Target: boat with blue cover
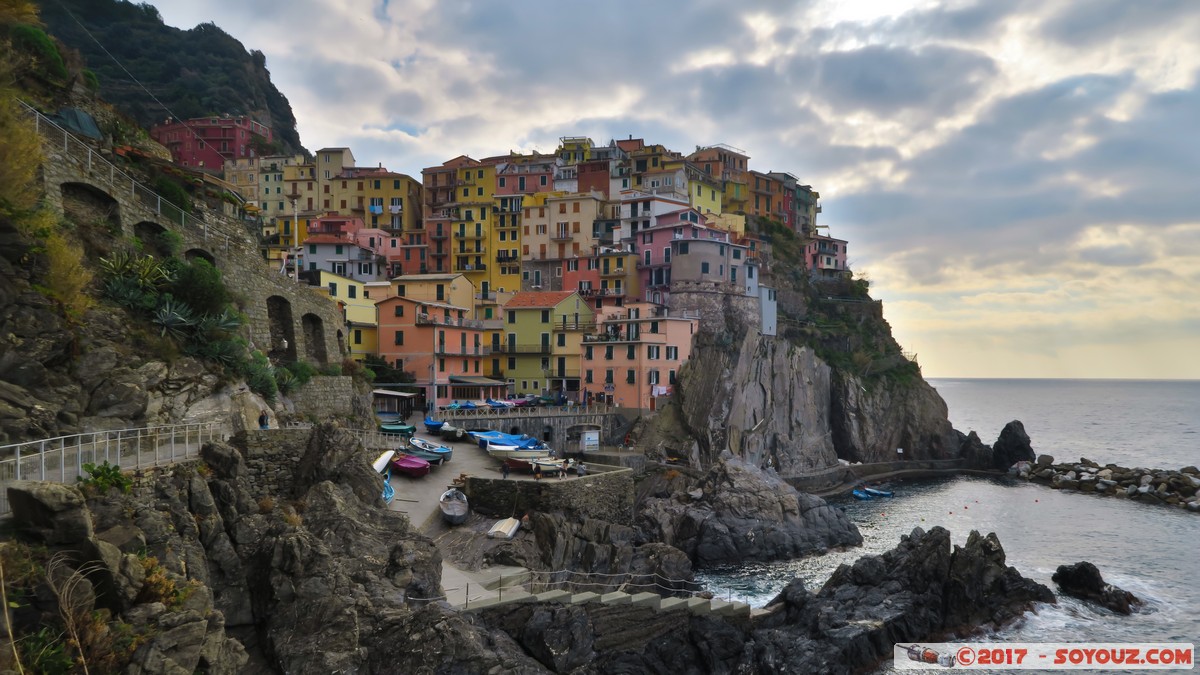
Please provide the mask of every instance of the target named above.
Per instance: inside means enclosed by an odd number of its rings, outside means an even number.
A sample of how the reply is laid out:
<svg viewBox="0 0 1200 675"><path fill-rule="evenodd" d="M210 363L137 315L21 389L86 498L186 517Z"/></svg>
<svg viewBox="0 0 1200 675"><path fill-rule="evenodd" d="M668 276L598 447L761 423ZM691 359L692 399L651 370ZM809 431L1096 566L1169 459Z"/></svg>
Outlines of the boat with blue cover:
<svg viewBox="0 0 1200 675"><path fill-rule="evenodd" d="M384 501L389 504L393 502L395 493L394 489L390 482L390 464L391 460L396 454L394 450L388 450L381 454L373 463L373 467L376 472L382 474L384 479L384 485L381 496Z"/></svg>
<svg viewBox="0 0 1200 675"><path fill-rule="evenodd" d="M518 448L531 449L547 447L540 440L526 435L519 435L507 434L496 431L468 431L467 434L471 436L483 449L493 445L514 446Z"/></svg>
<svg viewBox="0 0 1200 675"><path fill-rule="evenodd" d="M871 500L873 497L862 489L856 488L852 491L852 495L857 499L862 500Z"/></svg>
<svg viewBox="0 0 1200 675"><path fill-rule="evenodd" d="M861 490L872 497L893 497L894 493L889 490L884 490L876 488L865 487Z"/></svg>
<svg viewBox="0 0 1200 675"><path fill-rule="evenodd" d="M433 434L438 434L446 424L446 422L438 421L428 416L426 416L423 423L428 433Z"/></svg>

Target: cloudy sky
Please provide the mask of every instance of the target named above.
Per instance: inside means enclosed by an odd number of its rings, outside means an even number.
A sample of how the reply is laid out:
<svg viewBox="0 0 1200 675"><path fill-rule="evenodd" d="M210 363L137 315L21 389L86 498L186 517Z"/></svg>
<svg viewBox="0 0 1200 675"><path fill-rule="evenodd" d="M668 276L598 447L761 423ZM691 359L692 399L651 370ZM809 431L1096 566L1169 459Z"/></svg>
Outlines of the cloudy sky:
<svg viewBox="0 0 1200 675"><path fill-rule="evenodd" d="M458 154L485 156L515 150L551 151L563 135L587 135L599 142L633 135L686 152L698 145L725 143L747 150L754 169L790 171L820 191L829 233L850 241L850 264L868 276L900 343L918 356L926 376L1006 377L1200 378L1200 4L1194 0L1127 0L934 2L897 0L847 2L756 0L526 2L400 0L151 0L168 24L185 29L211 20L252 49L264 51L274 82L291 101L306 147L349 146L362 166L380 164L413 175Z"/></svg>

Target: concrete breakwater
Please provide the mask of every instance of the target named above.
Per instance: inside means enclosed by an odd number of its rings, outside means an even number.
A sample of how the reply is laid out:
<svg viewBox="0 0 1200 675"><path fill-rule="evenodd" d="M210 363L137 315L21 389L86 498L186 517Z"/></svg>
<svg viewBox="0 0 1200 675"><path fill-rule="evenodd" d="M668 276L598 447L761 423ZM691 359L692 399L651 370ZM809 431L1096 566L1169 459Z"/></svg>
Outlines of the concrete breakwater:
<svg viewBox="0 0 1200 675"><path fill-rule="evenodd" d="M1040 455L1035 462L1019 462L1009 471L1020 478L1056 489L1093 493L1137 500L1144 503L1174 506L1184 508L1191 512L1200 512L1200 469L1191 465L1180 470L1171 470L1121 467L1114 464L1102 466L1083 457L1076 463L1055 463L1052 456Z"/></svg>

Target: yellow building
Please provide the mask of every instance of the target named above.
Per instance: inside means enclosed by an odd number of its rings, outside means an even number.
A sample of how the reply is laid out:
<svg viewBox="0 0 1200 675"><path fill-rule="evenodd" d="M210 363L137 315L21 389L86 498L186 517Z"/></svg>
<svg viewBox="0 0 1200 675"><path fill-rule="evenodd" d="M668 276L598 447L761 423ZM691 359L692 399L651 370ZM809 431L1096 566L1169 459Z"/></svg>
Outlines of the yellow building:
<svg viewBox="0 0 1200 675"><path fill-rule="evenodd" d="M308 229L315 219L312 214L296 214L276 215L270 219L264 219L262 227L262 254L269 264L278 269L285 267L290 272L292 265L290 259L285 263L289 251L296 250L301 242L309 238Z"/></svg>
<svg viewBox="0 0 1200 675"><path fill-rule="evenodd" d="M501 286L498 265L488 264L493 239L490 213L493 207L495 179L495 166L478 165L459 168L456 172L456 183L454 195L454 204L457 208L457 218L450 222L449 239L450 271L465 274L476 288L486 293ZM461 306L473 306L473 300Z"/></svg>
<svg viewBox="0 0 1200 675"><path fill-rule="evenodd" d="M306 162L283 167L284 194L290 200L294 200L296 209L300 212L312 215L319 214L319 185L316 179L315 166L312 162ZM291 209L289 204L289 214Z"/></svg>
<svg viewBox="0 0 1200 675"><path fill-rule="evenodd" d="M466 308L473 307L476 289L468 277L461 273L445 273L441 274L423 274L399 276L385 282L368 282L366 285L373 301L395 296L405 297L418 302L440 303Z"/></svg>
<svg viewBox="0 0 1200 675"><path fill-rule="evenodd" d="M319 270L319 287L325 289L342 310L348 329L347 347L351 358L355 360L362 360L368 355L378 354L378 320L375 303L378 298L370 297L373 289L378 294L380 290L370 288L367 284L342 276Z"/></svg>
<svg viewBox="0 0 1200 675"><path fill-rule="evenodd" d="M421 223L422 188L421 183L408 175L384 170L378 170L366 177L365 196L367 205L367 209L364 221L368 226L388 230L393 234L412 233L420 229Z"/></svg>
<svg viewBox="0 0 1200 675"><path fill-rule="evenodd" d="M561 137L560 144L556 152L557 156L564 161L568 165L590 160L594 145L592 140L587 137Z"/></svg>

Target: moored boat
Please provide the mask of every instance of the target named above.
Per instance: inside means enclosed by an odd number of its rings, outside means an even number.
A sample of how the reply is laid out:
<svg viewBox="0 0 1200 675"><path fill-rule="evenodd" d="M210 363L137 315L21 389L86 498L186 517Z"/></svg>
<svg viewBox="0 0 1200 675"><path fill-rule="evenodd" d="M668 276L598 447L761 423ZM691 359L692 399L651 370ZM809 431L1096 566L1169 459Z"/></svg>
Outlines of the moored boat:
<svg viewBox="0 0 1200 675"><path fill-rule="evenodd" d="M489 455L497 459L503 460L512 458L517 459L530 460L550 457L548 448L523 448L510 445L496 444L488 443L486 449Z"/></svg>
<svg viewBox="0 0 1200 675"><path fill-rule="evenodd" d="M863 490L856 488L852 491L852 495L857 499L862 500L871 500L872 496Z"/></svg>
<svg viewBox="0 0 1200 675"><path fill-rule="evenodd" d="M403 449L403 453L421 458L426 461L432 466L441 466L446 460L445 455L408 446Z"/></svg>
<svg viewBox="0 0 1200 675"><path fill-rule="evenodd" d="M428 461L416 456L402 453L397 453L390 461L391 467L395 470L411 477L417 478L422 477L428 474L430 470L430 464Z"/></svg>
<svg viewBox="0 0 1200 675"><path fill-rule="evenodd" d="M466 519L469 511L468 502L466 495L455 487L443 493L439 500L439 507L442 513L444 519L448 524L455 525L463 523Z"/></svg>
<svg viewBox="0 0 1200 675"><path fill-rule="evenodd" d="M428 433L433 434L437 434L442 430L446 423L441 421L438 421L428 416L426 416L423 423Z"/></svg>
<svg viewBox="0 0 1200 675"><path fill-rule="evenodd" d="M416 430L415 425L411 425L400 423L385 423L379 425L379 429L380 433L406 435L412 435Z"/></svg>
<svg viewBox="0 0 1200 675"><path fill-rule="evenodd" d="M452 457L452 450L448 447L422 438L414 437L408 439L408 447L413 450L419 450L425 453L432 454L442 461L450 461Z"/></svg>
<svg viewBox="0 0 1200 675"><path fill-rule="evenodd" d="M866 487L861 490L872 497L893 497L894 493L889 490L884 490L876 488Z"/></svg>
<svg viewBox="0 0 1200 675"><path fill-rule="evenodd" d="M439 435L446 440L462 440L467 438L467 434L466 430L460 427L456 427L448 423L444 423L439 432Z"/></svg>
<svg viewBox="0 0 1200 675"><path fill-rule="evenodd" d="M488 538L492 538L511 539L520 527L520 519L513 517L498 521L487 533Z"/></svg>
<svg viewBox="0 0 1200 675"><path fill-rule="evenodd" d="M383 473L384 485L381 496L384 501L389 504L394 500L395 491L390 482L390 462L395 454L395 450L388 450L381 454L373 463L373 467L376 472Z"/></svg>

